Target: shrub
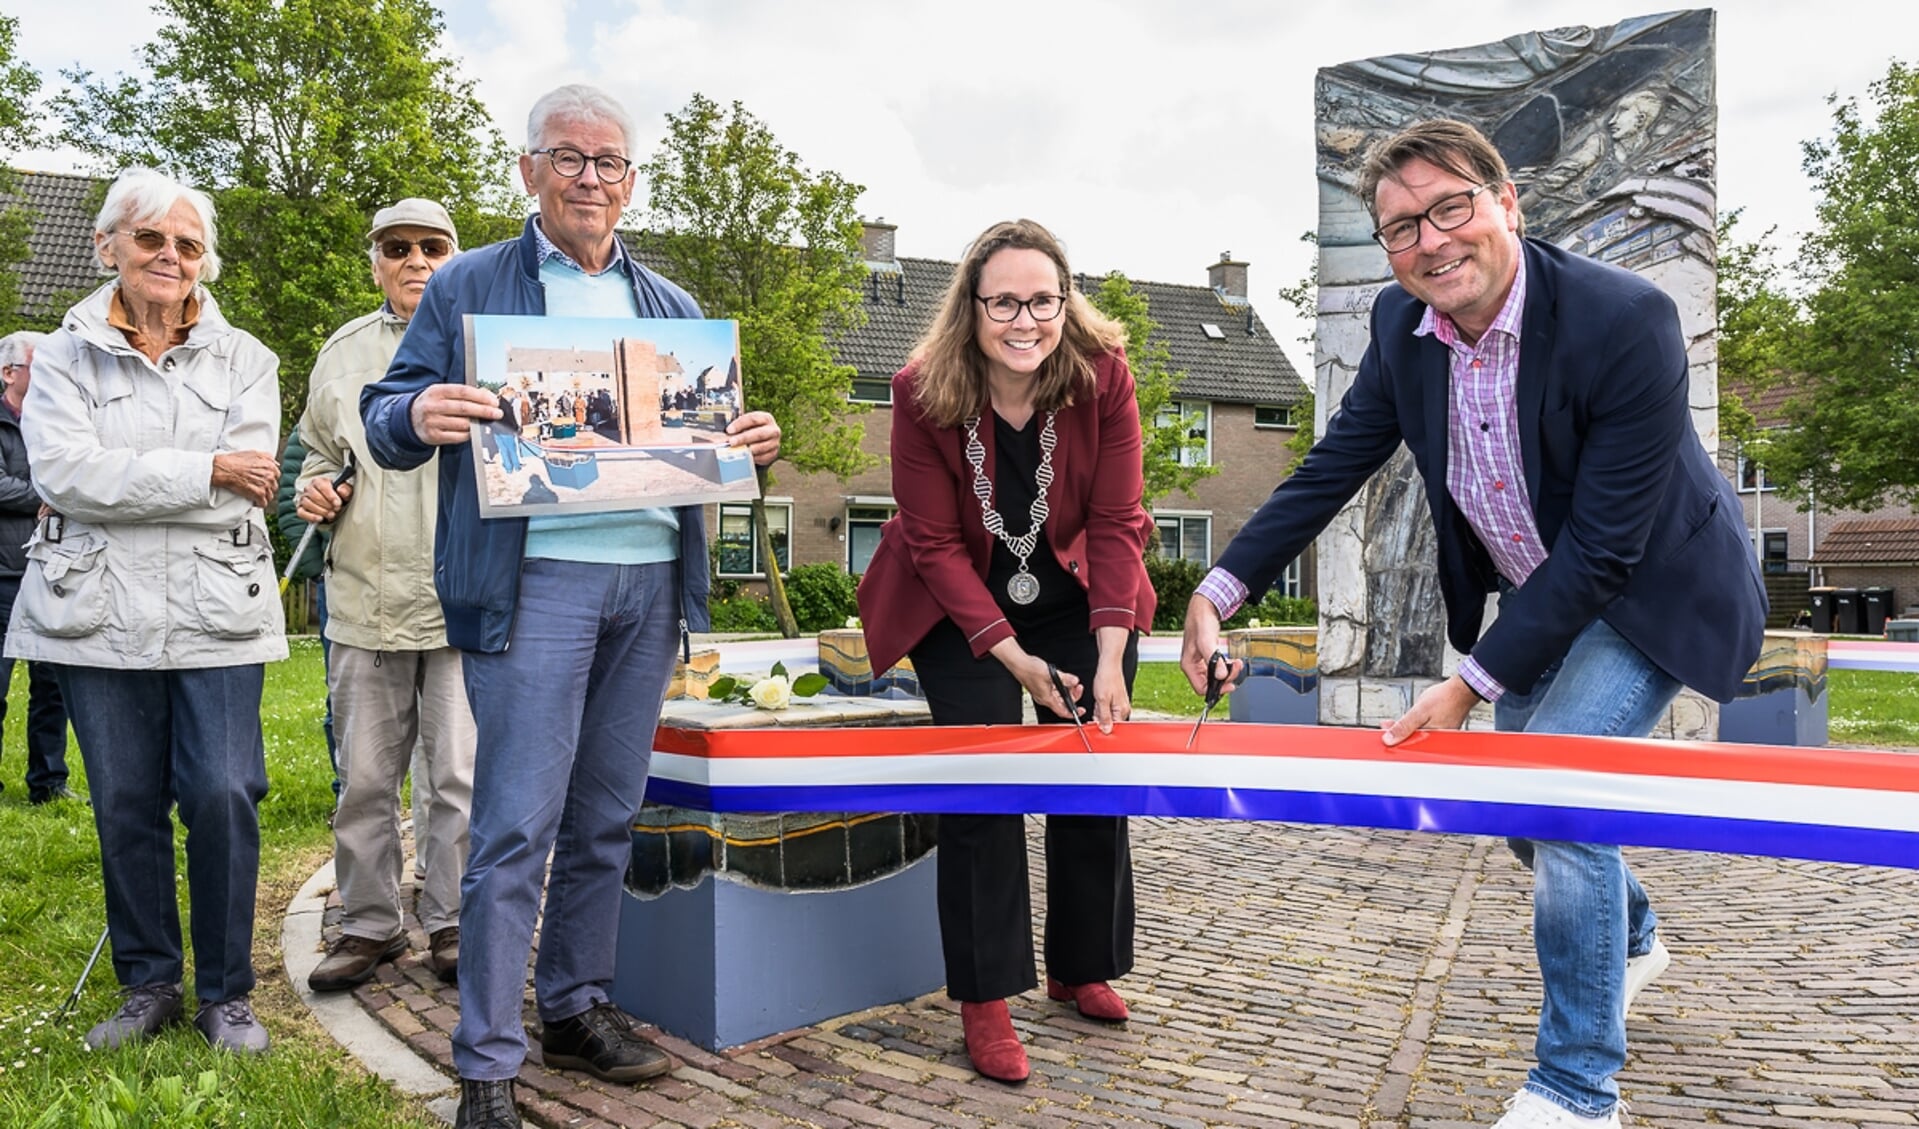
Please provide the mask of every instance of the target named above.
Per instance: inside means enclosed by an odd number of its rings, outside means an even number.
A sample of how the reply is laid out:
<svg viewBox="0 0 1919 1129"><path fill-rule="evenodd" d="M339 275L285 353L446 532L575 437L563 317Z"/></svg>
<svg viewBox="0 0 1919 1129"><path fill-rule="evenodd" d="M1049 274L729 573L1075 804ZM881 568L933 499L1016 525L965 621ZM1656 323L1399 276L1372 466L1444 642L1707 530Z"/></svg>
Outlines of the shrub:
<svg viewBox="0 0 1919 1129"><path fill-rule="evenodd" d="M800 632L809 633L841 627L849 617L857 615L856 581L834 562L821 562L794 567L786 576L787 596Z"/></svg>
<svg viewBox="0 0 1919 1129"><path fill-rule="evenodd" d="M1166 558L1155 552L1146 555L1145 564L1158 599L1153 628L1160 632L1177 632L1182 629L1186 609L1197 586L1209 571L1208 567L1196 561ZM1247 627L1254 618L1264 626L1317 624L1316 602L1309 598L1291 598L1269 590L1258 604L1247 604L1223 624L1229 628Z"/></svg>
<svg viewBox="0 0 1919 1129"><path fill-rule="evenodd" d="M1186 608L1195 589L1209 570L1199 562L1165 557L1156 552L1149 552L1145 558L1147 574L1157 596L1158 604L1152 627L1156 631L1178 631L1182 629Z"/></svg>
<svg viewBox="0 0 1919 1129"><path fill-rule="evenodd" d="M709 611L712 622L712 630L716 632L777 632L778 624L769 603L765 600L749 593L739 592L735 584L735 595L709 598Z"/></svg>

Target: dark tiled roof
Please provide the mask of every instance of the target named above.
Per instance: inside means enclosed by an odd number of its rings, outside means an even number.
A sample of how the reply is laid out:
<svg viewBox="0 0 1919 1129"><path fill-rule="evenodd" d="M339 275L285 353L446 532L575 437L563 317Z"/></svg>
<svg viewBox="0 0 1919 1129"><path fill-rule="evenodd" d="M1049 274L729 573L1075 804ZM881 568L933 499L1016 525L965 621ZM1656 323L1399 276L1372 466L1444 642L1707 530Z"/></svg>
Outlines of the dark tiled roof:
<svg viewBox="0 0 1919 1129"><path fill-rule="evenodd" d="M36 213L28 239L30 254L19 270L21 311L31 317L64 311L47 309L52 300L69 298L94 289L104 278L92 261L91 226L105 192L99 179L73 174L18 172L14 192L0 197L6 205L23 204Z"/></svg>
<svg viewBox="0 0 1919 1129"><path fill-rule="evenodd" d="M1919 518L1855 520L1836 523L1820 543L1812 558L1814 564L1902 564L1919 562Z"/></svg>
<svg viewBox="0 0 1919 1129"><path fill-rule="evenodd" d="M1133 280L1147 298L1149 315L1158 326L1157 335L1167 346L1171 367L1186 374L1179 393L1185 398L1291 407L1305 399L1307 387L1250 305L1220 296L1209 287ZM101 277L91 262L89 232L99 201L98 179L64 174L23 173L20 194L39 213L30 241L32 257L22 270L23 310L38 314L51 298L92 289ZM865 289L866 324L836 344L836 354L864 379L886 381L902 366L943 294L956 264L942 260L902 258L896 264L873 264ZM663 264L629 231L626 240L643 263L656 269ZM1097 288L1098 277L1080 276L1081 289ZM1209 336L1204 326L1216 326L1219 337Z"/></svg>
<svg viewBox="0 0 1919 1129"><path fill-rule="evenodd" d="M1172 368L1185 374L1179 393L1186 398L1291 407L1305 399L1307 387L1250 305L1226 301L1206 286L1133 281L1147 297L1149 315L1157 326L1157 336L1166 344ZM842 362L854 366L860 379L886 382L904 365L915 343L935 312L957 264L950 261L905 257L892 264L869 263L863 306L867 324L837 343L836 354ZM1085 292L1098 288L1099 278L1082 275L1075 282ZM643 248L635 250L642 262L657 269L661 264ZM1210 338L1202 327L1210 323L1221 331L1221 338Z"/></svg>
<svg viewBox="0 0 1919 1129"><path fill-rule="evenodd" d="M1783 426L1787 422L1784 411L1785 403L1803 390L1788 382L1774 383L1763 389L1755 390L1747 385L1728 382L1725 387L1726 391L1737 395L1743 405L1754 417L1757 427L1768 428Z"/></svg>

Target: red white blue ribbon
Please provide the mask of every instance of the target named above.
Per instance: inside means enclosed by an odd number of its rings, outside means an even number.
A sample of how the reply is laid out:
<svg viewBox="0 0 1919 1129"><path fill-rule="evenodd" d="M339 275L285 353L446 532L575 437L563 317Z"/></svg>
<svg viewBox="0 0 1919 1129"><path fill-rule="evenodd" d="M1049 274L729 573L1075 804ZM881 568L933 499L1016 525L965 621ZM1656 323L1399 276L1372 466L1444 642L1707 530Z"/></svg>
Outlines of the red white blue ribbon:
<svg viewBox="0 0 1919 1129"><path fill-rule="evenodd" d="M1106 736L1089 727L1090 754L1072 727L941 727L703 731L661 727L646 798L657 803L719 812L854 811L1094 814L1247 819L1624 844L1919 868L1919 755L1893 752L1471 732L1424 732L1394 749L1384 747L1376 730L1211 722L1186 750L1191 723L1128 722Z"/></svg>

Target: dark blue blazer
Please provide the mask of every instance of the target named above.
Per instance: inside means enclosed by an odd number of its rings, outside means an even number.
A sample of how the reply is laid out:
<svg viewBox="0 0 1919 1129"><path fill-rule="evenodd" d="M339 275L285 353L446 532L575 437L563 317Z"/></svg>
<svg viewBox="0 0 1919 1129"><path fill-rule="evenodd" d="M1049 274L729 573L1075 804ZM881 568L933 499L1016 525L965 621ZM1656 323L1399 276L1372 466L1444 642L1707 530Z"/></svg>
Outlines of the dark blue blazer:
<svg viewBox="0 0 1919 1129"><path fill-rule="evenodd" d="M1426 307L1395 284L1382 291L1372 310L1372 341L1337 413L1298 470L1269 497L1216 563L1260 595L1399 446L1406 443L1422 475L1437 535L1439 580L1447 611L1449 641L1511 691L1527 692L1595 618L1602 618L1676 680L1718 701L1732 700L1761 647L1767 600L1736 495L1696 437L1690 418L1685 344L1674 303L1661 290L1634 274L1531 240L1523 241L1527 278L1517 390L1517 420L1529 499L1549 557L1520 588L1503 597L1495 623L1480 637L1486 596L1498 587L1497 570L1447 491L1449 350L1433 336L1414 336Z"/></svg>

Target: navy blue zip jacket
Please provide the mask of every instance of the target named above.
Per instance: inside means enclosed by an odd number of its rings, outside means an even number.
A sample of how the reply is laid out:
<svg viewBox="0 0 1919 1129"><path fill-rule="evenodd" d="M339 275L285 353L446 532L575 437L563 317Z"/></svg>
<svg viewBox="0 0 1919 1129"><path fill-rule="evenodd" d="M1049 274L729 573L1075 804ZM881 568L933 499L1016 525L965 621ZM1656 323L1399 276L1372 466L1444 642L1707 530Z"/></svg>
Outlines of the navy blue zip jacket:
<svg viewBox="0 0 1919 1129"><path fill-rule="evenodd" d="M449 644L463 650L491 653L505 651L512 633L527 526L524 518L481 519L469 443L437 447L420 442L412 426L409 411L418 394L432 383L465 381L464 314L545 315L545 292L539 277L534 223L530 217L521 237L458 255L433 274L385 378L363 389L360 404L370 451L381 467L411 470L439 453L439 503L435 543L435 583L443 608ZM707 602L710 583L703 506L679 507L682 633L709 629ZM631 275L641 317L702 317L697 304L681 288L634 262Z"/></svg>
<svg viewBox="0 0 1919 1129"><path fill-rule="evenodd" d="M1735 492L1698 440L1691 423L1687 347L1673 300L1640 277L1528 238L1523 243L1527 275L1516 411L1527 490L1548 558L1521 587L1501 599L1497 620L1481 635L1486 598L1499 584L1493 561L1448 493L1450 351L1434 336L1414 336L1427 307L1394 283L1374 301L1370 346L1326 433L1234 538L1216 563L1259 596L1403 442L1421 472L1437 537L1438 573L1452 646L1471 655L1508 690L1527 693L1595 618L1602 618L1667 674L1716 701L1732 701L1761 649L1767 601Z"/></svg>

